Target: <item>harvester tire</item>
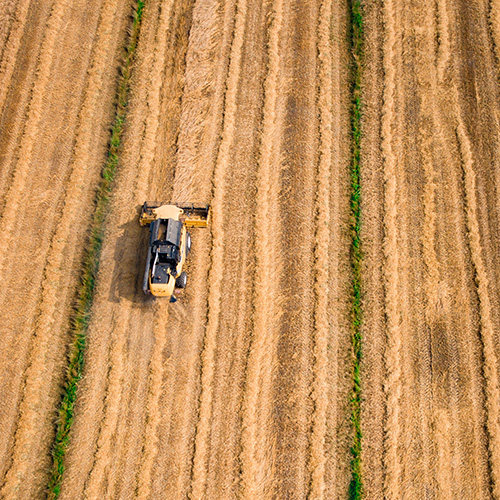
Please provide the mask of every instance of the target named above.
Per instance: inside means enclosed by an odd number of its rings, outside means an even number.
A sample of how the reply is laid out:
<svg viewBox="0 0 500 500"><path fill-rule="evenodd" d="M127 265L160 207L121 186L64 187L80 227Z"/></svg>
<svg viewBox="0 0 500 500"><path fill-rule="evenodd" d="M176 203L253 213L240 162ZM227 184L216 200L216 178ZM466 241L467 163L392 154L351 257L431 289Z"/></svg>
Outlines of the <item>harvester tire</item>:
<svg viewBox="0 0 500 500"><path fill-rule="evenodd" d="M181 272L181 273L177 279L175 284L176 288L184 289L186 287L187 281L187 275L185 272Z"/></svg>

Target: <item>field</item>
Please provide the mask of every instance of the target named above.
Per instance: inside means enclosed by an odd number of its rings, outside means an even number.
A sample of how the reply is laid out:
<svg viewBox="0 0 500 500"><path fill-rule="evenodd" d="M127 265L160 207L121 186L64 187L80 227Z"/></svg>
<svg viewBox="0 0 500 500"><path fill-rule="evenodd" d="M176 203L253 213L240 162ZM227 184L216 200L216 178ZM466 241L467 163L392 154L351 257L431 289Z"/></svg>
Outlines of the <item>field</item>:
<svg viewBox="0 0 500 500"><path fill-rule="evenodd" d="M500 499L500 0L349 0L336 2L295 0L0 0L0 333L0 497L7 499L388 499ZM177 303L145 296L142 289L148 233L137 221L144 200L209 202L212 216L209 228L192 230L193 249L188 262L188 285Z"/></svg>

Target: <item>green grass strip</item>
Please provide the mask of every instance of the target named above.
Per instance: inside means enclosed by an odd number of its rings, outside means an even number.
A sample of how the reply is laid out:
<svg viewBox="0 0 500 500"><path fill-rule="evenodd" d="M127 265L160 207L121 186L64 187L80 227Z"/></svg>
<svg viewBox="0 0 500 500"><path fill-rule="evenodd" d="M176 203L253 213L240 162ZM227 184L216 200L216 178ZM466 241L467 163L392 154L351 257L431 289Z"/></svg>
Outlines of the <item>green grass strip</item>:
<svg viewBox="0 0 500 500"><path fill-rule="evenodd" d="M110 197L117 168L121 141L126 118L132 70L144 6L144 1L138 0L135 8L117 91L115 120L112 128L107 160L103 168L96 196L96 204L87 247L75 310L71 321L70 334L73 341L69 349L66 379L61 402L59 408L55 439L52 452L53 463L48 485L47 498L51 500L57 499L60 493L61 483L64 470L64 458L70 439L70 432L73 421L78 385L83 373L86 338L90 317L103 240L106 217L109 211Z"/></svg>
<svg viewBox="0 0 500 500"><path fill-rule="evenodd" d="M361 246L361 196L360 173L362 101L362 71L364 52L363 13L361 0L351 0L351 39L352 61L352 105L351 110L352 152L350 172L351 178L351 196L350 200L351 216L351 222L350 227L352 240L350 253L352 272L352 298L351 321L351 334L353 350L353 385L351 399L351 419L353 426L353 443L351 449L352 456L351 465L352 475L349 490L349 500L357 500L362 498L363 492L361 453L362 449L361 410L362 393L360 372L362 359L362 337L361 333L362 317L362 287L361 264L363 256Z"/></svg>

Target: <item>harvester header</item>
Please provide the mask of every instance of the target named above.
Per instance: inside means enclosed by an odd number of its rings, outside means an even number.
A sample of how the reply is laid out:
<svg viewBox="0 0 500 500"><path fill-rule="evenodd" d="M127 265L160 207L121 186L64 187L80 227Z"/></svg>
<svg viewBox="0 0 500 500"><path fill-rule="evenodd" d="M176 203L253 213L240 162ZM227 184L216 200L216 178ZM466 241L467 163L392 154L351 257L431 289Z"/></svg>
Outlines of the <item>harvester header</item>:
<svg viewBox="0 0 500 500"><path fill-rule="evenodd" d="M174 203L144 202L140 217L140 225L150 227L150 236L143 283L143 292L157 296L170 297L171 303L176 301L175 294L180 292L187 285L187 273L182 269L191 249L191 236L187 228L207 227L209 220L209 205L205 205L190 203Z"/></svg>
<svg viewBox="0 0 500 500"><path fill-rule="evenodd" d="M207 227L209 222L209 204L154 202L147 201L143 205L140 218L140 224L144 226L149 224L158 219L173 219L182 221L186 228Z"/></svg>

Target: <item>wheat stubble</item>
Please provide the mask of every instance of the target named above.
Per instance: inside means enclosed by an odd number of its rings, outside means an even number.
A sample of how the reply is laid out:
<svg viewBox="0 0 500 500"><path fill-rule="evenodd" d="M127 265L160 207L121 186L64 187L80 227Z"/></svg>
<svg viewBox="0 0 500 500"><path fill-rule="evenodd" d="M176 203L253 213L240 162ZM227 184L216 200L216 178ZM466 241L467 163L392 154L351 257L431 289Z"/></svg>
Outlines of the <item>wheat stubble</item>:
<svg viewBox="0 0 500 500"><path fill-rule="evenodd" d="M2 391L6 400L2 407L3 450L14 447L2 494L43 491L47 473L55 412L64 367L67 342L66 331L71 310L71 302L78 279L82 247L90 221L86 208L91 202L105 153L107 123L111 120L119 38L123 37L128 10L126 4L117 10L113 3L104 4L98 0L73 11L64 3L53 4L50 13L43 11L47 6L33 6L29 11L16 62L7 91L1 126L15 132L1 146L10 147L17 139L18 155L2 155L2 173L6 175L3 224L5 246L9 248L2 278L11 293L2 296L4 342L2 352ZM98 50L96 43L110 27L105 24L114 24L114 32L106 39L107 53ZM57 43L75 48L77 39L85 44L82 50L56 51ZM19 248L19 235L27 236L35 242L35 247ZM87 93L86 85L99 90L100 99L96 100ZM10 113L20 96L20 113ZM107 72L95 75L95 67L106 68ZM92 152L84 149L87 142L92 142ZM35 52L25 59L25 49ZM19 303L23 303L23 313L19 314ZM74 223L76 230L67 231ZM64 254L64 246L72 249Z"/></svg>
<svg viewBox="0 0 500 500"><path fill-rule="evenodd" d="M491 340L497 338L496 283L497 244L493 243L498 230L497 198L492 187L498 176L482 165L497 161L497 140L486 141L487 132L474 138L470 124L479 119L478 110L489 104L489 130L497 130L496 77L490 69L493 60L492 46L486 42L488 31L486 6L480 3L468 4L467 16L445 0L418 2L403 10L402 2L386 2L381 16L376 1L367 7L367 77L375 80L365 88L366 101L373 104L365 116L364 155L375 165L384 162L385 184L378 172L364 172L364 213L368 217L363 227L366 257L365 340L365 409L363 414L365 483L369 498L491 498L491 485L496 483L496 392L497 350ZM381 273L373 267L381 262L386 279L385 293L380 289ZM473 23L477 43L472 45L468 23ZM385 421L385 450L381 455L381 431ZM377 247L384 237L386 242L383 260ZM387 317L377 316L377 310L385 302ZM393 47L403 46L395 52L387 44L392 32ZM402 22L394 22L393 12L400 12ZM390 336L380 336L380 329L385 325ZM382 145L378 142L377 125L381 126ZM385 192L385 208L382 212L382 188ZM382 370L383 348L387 371ZM472 56L476 62L472 66L465 61ZM377 58L380 45L385 56ZM386 394L382 393L382 380L386 385Z"/></svg>

